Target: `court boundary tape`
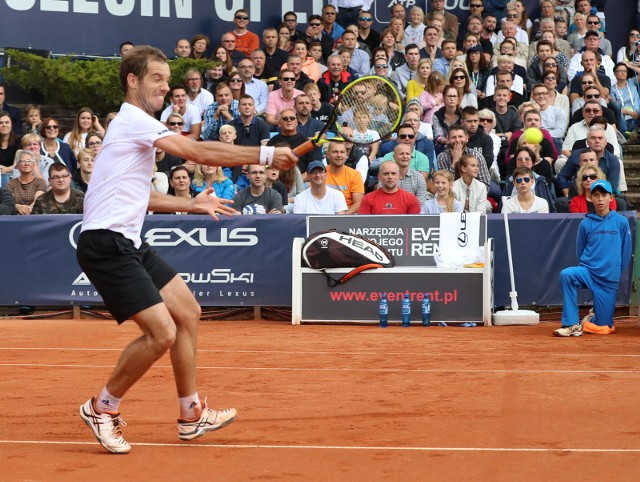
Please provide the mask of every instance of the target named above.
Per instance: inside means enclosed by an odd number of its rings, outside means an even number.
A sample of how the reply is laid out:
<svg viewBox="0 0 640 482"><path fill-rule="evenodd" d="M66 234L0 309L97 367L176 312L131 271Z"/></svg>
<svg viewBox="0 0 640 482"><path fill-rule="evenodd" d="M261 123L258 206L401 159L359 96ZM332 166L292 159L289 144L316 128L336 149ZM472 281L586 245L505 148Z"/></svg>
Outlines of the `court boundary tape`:
<svg viewBox="0 0 640 482"><path fill-rule="evenodd" d="M339 355L360 356L365 355L378 356L382 354L386 356L400 355L407 356L450 357L487 355L487 352L428 352L404 352L346 351L286 350L257 350L213 349L199 348L197 353L224 354L252 354L315 355ZM105 352L114 352L121 353L124 348L66 347L0 347L0 351L38 351ZM535 353L536 356L587 358L593 358L594 353L547 352L549 353ZM605 358L640 358L640 353L620 354L603 354L597 353L598 357ZM513 358L514 353L488 353L493 357L508 357ZM520 356L529 356L533 353L527 352Z"/></svg>
<svg viewBox="0 0 640 482"><path fill-rule="evenodd" d="M391 446L356 446L324 445L285 445L263 444L207 444L173 443L143 443L132 443L132 446L151 447L205 448L224 449L266 449L303 450L339 450L362 451L387 451L416 452L515 452L548 453L552 452L567 453L640 453L640 448L577 448L565 447L561 448L543 447L533 448L519 447L413 447ZM96 442L72 441L17 440L0 440L0 444L25 445L75 445L100 447Z"/></svg>
<svg viewBox="0 0 640 482"><path fill-rule="evenodd" d="M409 372L420 373L518 373L545 374L592 374L596 373L607 374L633 374L640 373L640 369L618 370L597 369L569 370L515 369L472 369L436 368L432 369L412 368L392 368L382 367L378 368L346 367L252 367L226 366L199 366L195 369L205 370L250 371L280 371L303 372L342 372L353 371L387 373L405 373ZM89 369L113 369L113 364L107 365L56 364L16 363L0 363L0 367L33 368L66 368ZM172 369L172 365L154 365L149 369Z"/></svg>

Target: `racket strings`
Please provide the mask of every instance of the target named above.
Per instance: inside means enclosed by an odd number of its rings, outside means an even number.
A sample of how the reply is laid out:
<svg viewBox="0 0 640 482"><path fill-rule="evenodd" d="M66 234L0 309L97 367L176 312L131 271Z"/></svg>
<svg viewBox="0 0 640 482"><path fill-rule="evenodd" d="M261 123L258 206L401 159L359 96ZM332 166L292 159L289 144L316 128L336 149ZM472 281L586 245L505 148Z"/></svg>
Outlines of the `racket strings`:
<svg viewBox="0 0 640 482"><path fill-rule="evenodd" d="M391 133L397 124L401 113L399 98L396 90L381 79L369 78L360 82L355 82L343 90L340 101L336 107L337 115L337 129L345 140L359 142L366 131L375 131L378 135L376 140L384 137Z"/></svg>

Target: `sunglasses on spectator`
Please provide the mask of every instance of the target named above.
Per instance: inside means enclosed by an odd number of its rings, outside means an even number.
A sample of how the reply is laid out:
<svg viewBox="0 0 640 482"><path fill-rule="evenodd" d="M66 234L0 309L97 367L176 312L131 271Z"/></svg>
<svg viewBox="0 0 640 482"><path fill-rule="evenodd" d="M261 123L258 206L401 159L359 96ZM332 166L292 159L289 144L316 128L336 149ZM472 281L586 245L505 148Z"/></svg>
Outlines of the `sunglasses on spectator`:
<svg viewBox="0 0 640 482"><path fill-rule="evenodd" d="M281 120L285 122L291 122L296 120L296 117L294 116L284 116L286 117L281 117Z"/></svg>
<svg viewBox="0 0 640 482"><path fill-rule="evenodd" d="M359 17L359 20L362 21L372 21L372 17Z"/></svg>
<svg viewBox="0 0 640 482"><path fill-rule="evenodd" d="M59 126L57 125L49 125L45 126L45 129L49 129L54 130L59 128Z"/></svg>
<svg viewBox="0 0 640 482"><path fill-rule="evenodd" d="M184 122L176 121L174 122L168 122L167 124L170 126L183 126L184 124Z"/></svg>
<svg viewBox="0 0 640 482"><path fill-rule="evenodd" d="M242 79L238 78L232 78L234 79L229 79L229 82L232 83L241 83L242 81Z"/></svg>
<svg viewBox="0 0 640 482"><path fill-rule="evenodd" d="M582 81L581 84L584 85L593 85L594 83L594 81Z"/></svg>
<svg viewBox="0 0 640 482"><path fill-rule="evenodd" d="M309 23L309 26L316 27L318 27L322 24L318 22L312 22L314 23Z"/></svg>
<svg viewBox="0 0 640 482"><path fill-rule="evenodd" d="M507 18L517 18L517 15L515 14L511 14L507 15Z"/></svg>
<svg viewBox="0 0 640 482"><path fill-rule="evenodd" d="M49 180L54 181L58 181L66 179L70 177L70 175L69 174L65 174L67 175L53 176L49 177Z"/></svg>
<svg viewBox="0 0 640 482"><path fill-rule="evenodd" d="M548 64L544 64L544 66L545 68L550 67L556 67L559 65L556 63L546 63Z"/></svg>
<svg viewBox="0 0 640 482"><path fill-rule="evenodd" d="M387 64L376 64L375 63L374 68L379 69L389 68Z"/></svg>
<svg viewBox="0 0 640 482"><path fill-rule="evenodd" d="M455 75L457 76L452 76L452 79L455 80L464 80L466 77L463 75Z"/></svg>
<svg viewBox="0 0 640 482"><path fill-rule="evenodd" d="M288 82L292 82L295 81L295 77L288 77L284 78L283 76L282 81Z"/></svg>
<svg viewBox="0 0 640 482"><path fill-rule="evenodd" d="M593 114L600 114L601 112L601 110L599 109L591 109L588 108L584 109L585 114L586 113Z"/></svg>
<svg viewBox="0 0 640 482"><path fill-rule="evenodd" d="M600 21L588 21L587 24L592 25L596 25L600 24Z"/></svg>
<svg viewBox="0 0 640 482"><path fill-rule="evenodd" d="M413 139L415 138L415 134L400 134L399 133L398 138L403 139Z"/></svg>
<svg viewBox="0 0 640 482"><path fill-rule="evenodd" d="M596 99L600 98L600 94L588 94L590 95L585 95L585 99Z"/></svg>
<svg viewBox="0 0 640 482"><path fill-rule="evenodd" d="M493 121L492 119L486 118L479 118L479 122L487 122L492 123Z"/></svg>
<svg viewBox="0 0 640 482"><path fill-rule="evenodd" d="M469 4L470 8L482 8L483 4Z"/></svg>
<svg viewBox="0 0 640 482"><path fill-rule="evenodd" d="M516 183L519 184L524 182L525 183L529 183L531 180L531 178L527 176L525 177L519 177L515 179Z"/></svg>
<svg viewBox="0 0 640 482"><path fill-rule="evenodd" d="M582 180L584 181L589 180L593 180L593 181L597 180L597 175L595 174L586 174L582 176Z"/></svg>
<svg viewBox="0 0 640 482"><path fill-rule="evenodd" d="M239 15L235 16L235 19L240 20L248 20L249 18L248 16L244 16Z"/></svg>

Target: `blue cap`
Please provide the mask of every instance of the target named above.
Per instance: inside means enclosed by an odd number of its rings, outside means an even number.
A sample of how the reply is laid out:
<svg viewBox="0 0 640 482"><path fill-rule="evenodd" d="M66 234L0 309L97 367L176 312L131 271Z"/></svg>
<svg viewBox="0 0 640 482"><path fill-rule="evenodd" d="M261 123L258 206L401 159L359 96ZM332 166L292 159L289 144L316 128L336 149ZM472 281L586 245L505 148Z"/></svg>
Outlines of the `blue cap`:
<svg viewBox="0 0 640 482"><path fill-rule="evenodd" d="M612 187L609 181L603 180L598 180L592 184L590 190L592 194L596 188L600 188L611 194L612 194Z"/></svg>
<svg viewBox="0 0 640 482"><path fill-rule="evenodd" d="M312 161L307 167L307 173L311 173L312 169L319 168L326 172L326 167L322 161Z"/></svg>

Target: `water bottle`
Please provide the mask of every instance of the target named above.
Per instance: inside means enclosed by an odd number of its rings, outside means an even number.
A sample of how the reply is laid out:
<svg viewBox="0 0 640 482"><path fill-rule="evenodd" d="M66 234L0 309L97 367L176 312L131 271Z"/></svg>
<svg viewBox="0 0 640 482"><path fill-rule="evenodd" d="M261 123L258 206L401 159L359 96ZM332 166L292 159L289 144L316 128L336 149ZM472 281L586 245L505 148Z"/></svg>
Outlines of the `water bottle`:
<svg viewBox="0 0 640 482"><path fill-rule="evenodd" d="M384 292L381 299L379 303L379 326L382 328L386 328L388 325L388 305L387 296Z"/></svg>
<svg viewBox="0 0 640 482"><path fill-rule="evenodd" d="M411 313L411 306L408 292L407 294L406 292L404 298L402 301L401 314L402 312L402 327L410 327Z"/></svg>
<svg viewBox="0 0 640 482"><path fill-rule="evenodd" d="M430 301L428 293L424 293L424 295L421 306L422 320L422 326L428 327L431 326L430 315Z"/></svg>

